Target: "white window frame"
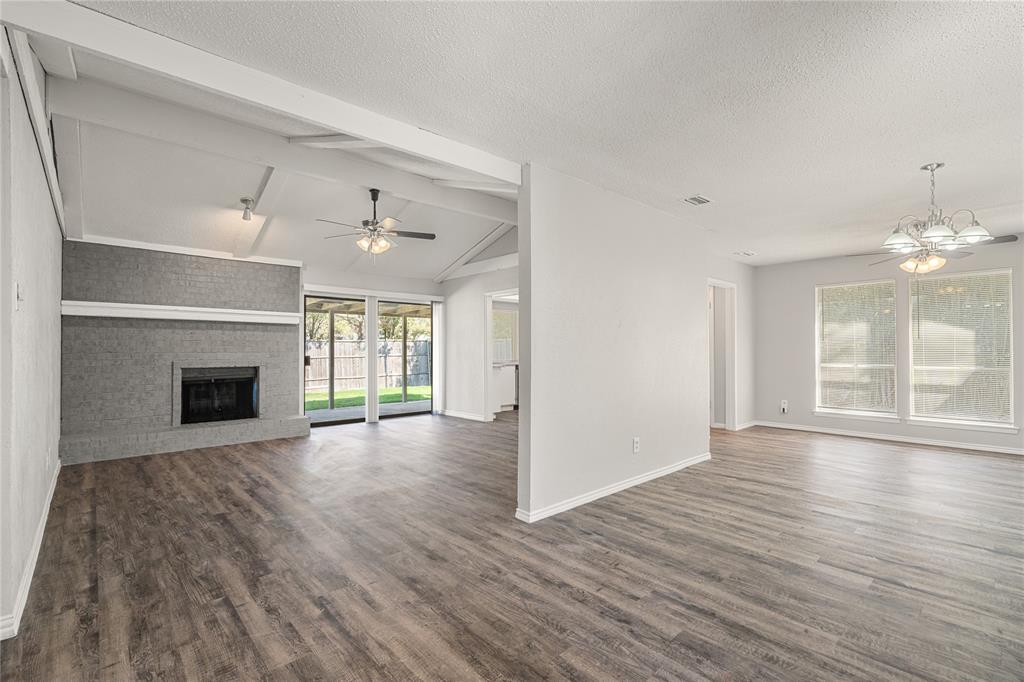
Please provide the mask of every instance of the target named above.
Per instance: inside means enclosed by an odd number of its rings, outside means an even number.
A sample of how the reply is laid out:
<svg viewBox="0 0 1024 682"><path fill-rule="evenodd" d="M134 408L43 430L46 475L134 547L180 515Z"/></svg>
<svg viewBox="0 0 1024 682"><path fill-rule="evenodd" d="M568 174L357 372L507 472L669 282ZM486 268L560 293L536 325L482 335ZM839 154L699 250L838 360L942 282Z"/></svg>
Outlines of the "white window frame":
<svg viewBox="0 0 1024 682"><path fill-rule="evenodd" d="M896 375L894 386L894 408L892 412L838 408L821 405L821 293L823 289L860 286L889 283L893 284L894 298L894 307L898 294L898 284L894 278L880 278L880 279L822 284L815 284L814 317L814 346L815 406L813 412L816 416L852 417L875 421L893 422L901 420L898 412L900 403L898 379L899 365L899 352L898 343L895 350L894 371ZM894 315L897 338L899 334L899 318L895 307Z"/></svg>
<svg viewBox="0 0 1024 682"><path fill-rule="evenodd" d="M1012 268L995 268L951 273L933 273L926 275L918 275L923 279L953 279L988 274L1006 274L1010 277L1009 296L1010 331L1009 406L1010 422L1003 422L978 420L915 414L914 361L913 326L914 294L912 280L908 280L907 301L908 316L906 333L908 345L907 356L909 377L908 416L904 421L909 424L955 428L968 430L1001 431L1017 432L1015 395L1016 383L1016 370L1014 350L1014 327L1017 322L1014 318L1014 274Z"/></svg>

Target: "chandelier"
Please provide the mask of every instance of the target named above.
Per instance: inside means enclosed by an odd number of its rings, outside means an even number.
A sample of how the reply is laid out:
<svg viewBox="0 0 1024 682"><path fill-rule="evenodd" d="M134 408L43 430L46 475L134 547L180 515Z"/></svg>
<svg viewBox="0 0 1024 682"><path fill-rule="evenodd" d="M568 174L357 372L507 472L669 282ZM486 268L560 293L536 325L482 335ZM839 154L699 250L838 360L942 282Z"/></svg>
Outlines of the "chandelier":
<svg viewBox="0 0 1024 682"><path fill-rule="evenodd" d="M992 240L992 236L978 221L973 211L969 209L960 209L947 216L937 206L935 200L935 171L943 167L945 163L936 162L923 165L920 169L930 172L931 200L928 217L923 219L913 215L906 215L899 220L895 228L881 247L895 254L907 254L908 258L899 265L904 272L922 274L940 269L947 263L941 253L954 251L963 247ZM957 229L954 222L960 214L969 215L970 222Z"/></svg>

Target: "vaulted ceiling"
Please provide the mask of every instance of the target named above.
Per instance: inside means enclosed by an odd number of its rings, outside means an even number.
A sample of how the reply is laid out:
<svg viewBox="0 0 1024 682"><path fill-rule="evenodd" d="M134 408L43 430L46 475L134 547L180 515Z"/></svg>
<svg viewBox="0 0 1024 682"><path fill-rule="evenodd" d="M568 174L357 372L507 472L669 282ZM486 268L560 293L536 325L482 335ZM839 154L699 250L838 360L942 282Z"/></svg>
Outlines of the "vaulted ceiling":
<svg viewBox="0 0 1024 682"><path fill-rule="evenodd" d="M1022 230L1022 92L1024 5L1013 3L367 3L84 2L88 6L156 32L515 160L540 162L682 215L712 231L712 242L721 253L755 250L751 263L774 262L857 251L874 246L897 217L927 206L927 178L917 167L932 160L948 163L938 179L941 205L977 208L996 234ZM697 192L714 202L696 209L678 201Z"/></svg>

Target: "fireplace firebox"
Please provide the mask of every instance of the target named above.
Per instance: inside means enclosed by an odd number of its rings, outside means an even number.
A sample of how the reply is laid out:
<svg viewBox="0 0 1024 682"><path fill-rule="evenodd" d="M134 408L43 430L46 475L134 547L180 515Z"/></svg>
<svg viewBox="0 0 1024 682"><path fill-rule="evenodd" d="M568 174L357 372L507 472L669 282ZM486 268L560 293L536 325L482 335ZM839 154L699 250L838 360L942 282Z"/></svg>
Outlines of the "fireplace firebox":
<svg viewBox="0 0 1024 682"><path fill-rule="evenodd" d="M181 424L212 422L254 418L258 416L258 367L204 367L200 368L181 368Z"/></svg>

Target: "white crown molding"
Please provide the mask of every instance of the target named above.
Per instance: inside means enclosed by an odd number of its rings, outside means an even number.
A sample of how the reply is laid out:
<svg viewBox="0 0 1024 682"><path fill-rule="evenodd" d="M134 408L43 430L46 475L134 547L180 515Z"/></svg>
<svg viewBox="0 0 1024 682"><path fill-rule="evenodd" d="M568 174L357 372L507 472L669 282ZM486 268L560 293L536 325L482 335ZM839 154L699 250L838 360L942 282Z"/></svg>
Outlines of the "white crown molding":
<svg viewBox="0 0 1024 682"><path fill-rule="evenodd" d="M861 438L959 449L965 450L1018 455L1024 455L1024 448L1019 448L989 445L974 443L923 438L918 437L875 433L787 423L766 421L756 421L750 425L772 428L802 431Z"/></svg>
<svg viewBox="0 0 1024 682"><path fill-rule="evenodd" d="M239 257L229 252L139 241L94 235L86 235L81 238L68 237L68 241L77 241L129 248L139 249L228 260L303 268L303 262L298 260L282 259L255 256Z"/></svg>
<svg viewBox="0 0 1024 682"><path fill-rule="evenodd" d="M61 468L60 460L56 460L42 514L38 523L30 553L23 567L12 613L0 615L0 641L16 636L18 632L22 615L28 599L32 579L43 539L49 512Z"/></svg>
<svg viewBox="0 0 1024 682"><path fill-rule="evenodd" d="M514 516L519 520L531 523L626 489L711 459L711 453L703 453L661 468L620 481L531 512L518 508Z"/></svg>
<svg viewBox="0 0 1024 682"><path fill-rule="evenodd" d="M296 325L302 322L302 313L289 312L231 309L108 302L74 301L65 300L61 302L61 315L66 316L107 317L143 319L184 320L287 325Z"/></svg>

